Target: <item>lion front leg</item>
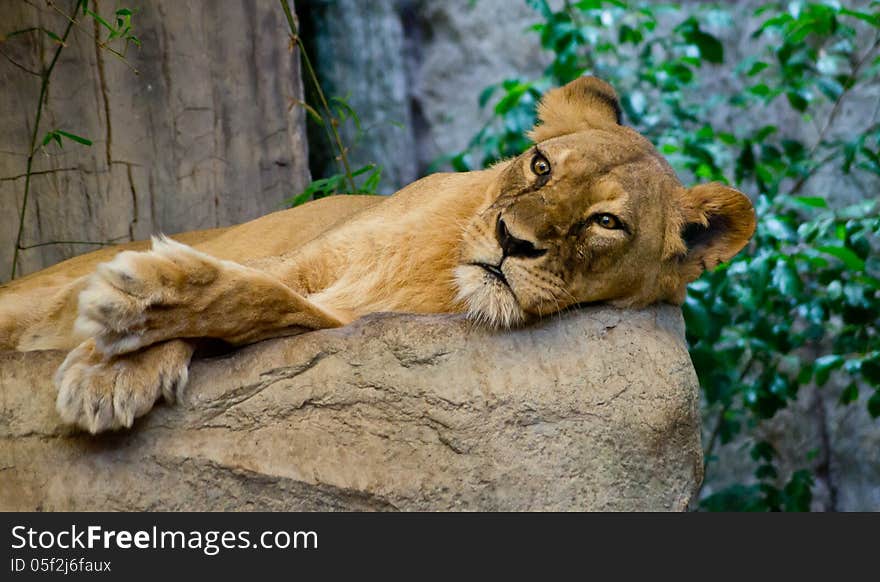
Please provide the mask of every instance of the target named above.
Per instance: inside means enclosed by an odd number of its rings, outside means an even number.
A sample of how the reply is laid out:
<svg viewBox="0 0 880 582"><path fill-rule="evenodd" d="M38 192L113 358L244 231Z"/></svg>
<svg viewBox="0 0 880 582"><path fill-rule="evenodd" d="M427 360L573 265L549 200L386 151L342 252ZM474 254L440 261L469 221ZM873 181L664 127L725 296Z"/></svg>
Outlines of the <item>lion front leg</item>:
<svg viewBox="0 0 880 582"><path fill-rule="evenodd" d="M291 328L315 329L340 326L348 322L344 316L312 303L267 273L215 258L166 238L156 238L149 252L124 252L98 267L79 295L75 332L89 338L69 353L56 375L57 397L56 408L64 421L81 427L93 433L130 426L134 419L147 413L161 395L171 402L186 383L194 345L185 338L218 338L234 344L243 344L278 335Z"/></svg>
<svg viewBox="0 0 880 582"><path fill-rule="evenodd" d="M153 239L153 250L146 252L122 252L109 262L99 266L80 295L76 331L84 336L94 338L97 350L107 355L124 354L172 338L215 338L239 345L278 335L290 328L316 329L341 326L348 322L346 316L314 304L269 274L234 263L217 259L187 246L163 237Z"/></svg>
<svg viewBox="0 0 880 582"><path fill-rule="evenodd" d="M66 423L75 425L94 433L131 426L134 420L150 411L161 396L171 404L178 398L188 379L188 368L194 349L192 344L183 340L171 340L123 356L107 356L96 349L95 340L89 339L70 352L56 373L55 381L58 392L55 408Z"/></svg>

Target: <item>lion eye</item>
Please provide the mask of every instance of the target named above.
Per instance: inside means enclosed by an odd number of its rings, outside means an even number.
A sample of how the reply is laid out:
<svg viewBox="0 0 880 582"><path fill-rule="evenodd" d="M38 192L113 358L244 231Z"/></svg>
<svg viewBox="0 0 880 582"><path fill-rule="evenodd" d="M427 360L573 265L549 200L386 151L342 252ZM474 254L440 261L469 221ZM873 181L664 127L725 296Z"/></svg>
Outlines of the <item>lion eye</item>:
<svg viewBox="0 0 880 582"><path fill-rule="evenodd" d="M618 218L611 214L606 213L602 213L594 216L593 220L597 224L602 227L608 229L618 229L622 228L622 224Z"/></svg>
<svg viewBox="0 0 880 582"><path fill-rule="evenodd" d="M539 176L543 176L549 174L551 170L551 167L547 159L543 155L537 154L532 158L531 165L531 170L535 175Z"/></svg>

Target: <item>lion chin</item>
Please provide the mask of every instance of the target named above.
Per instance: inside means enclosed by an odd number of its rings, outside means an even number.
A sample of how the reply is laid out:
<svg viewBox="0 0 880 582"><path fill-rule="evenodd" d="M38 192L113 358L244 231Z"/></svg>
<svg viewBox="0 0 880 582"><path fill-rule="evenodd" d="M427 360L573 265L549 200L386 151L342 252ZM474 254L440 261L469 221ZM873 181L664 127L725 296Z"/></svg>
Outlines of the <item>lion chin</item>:
<svg viewBox="0 0 880 582"><path fill-rule="evenodd" d="M478 265L467 264L456 267L454 271L455 282L458 289L457 299L466 305L468 317L477 322L491 327L507 329L521 325L526 321L526 315L512 290L507 284Z"/></svg>

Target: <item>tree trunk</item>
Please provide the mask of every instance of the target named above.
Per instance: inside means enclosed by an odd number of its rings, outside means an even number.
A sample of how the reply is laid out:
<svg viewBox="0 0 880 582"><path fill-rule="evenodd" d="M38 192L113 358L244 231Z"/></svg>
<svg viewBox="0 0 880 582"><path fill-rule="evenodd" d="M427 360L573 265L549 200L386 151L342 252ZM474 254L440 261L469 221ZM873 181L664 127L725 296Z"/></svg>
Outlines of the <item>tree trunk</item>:
<svg viewBox="0 0 880 582"><path fill-rule="evenodd" d="M290 51L288 25L277 1L248 2L229 0L200 3L159 0L138 5L131 22L142 47L130 45L123 60L101 46L109 32L81 11L51 77L38 134L38 148L47 131L58 129L92 139L90 148L65 139L63 149L52 143L40 149L35 157L22 239L22 247L60 241L120 242L143 239L158 231L170 233L239 223L281 208L284 200L306 187L308 172L303 110L289 105L302 97L298 53ZM76 3L71 0L50 4L0 0L3 17L0 67L0 171L0 200L5 211L0 217L0 282L9 278L24 190L26 165L40 89L39 72L50 63L58 44L47 34L35 31L8 37L11 31L40 26L60 36ZM78 244L50 244L21 251L17 274L34 271L97 246ZM87 6L115 25L114 3L92 0ZM117 40L109 45L121 52L125 47Z"/></svg>

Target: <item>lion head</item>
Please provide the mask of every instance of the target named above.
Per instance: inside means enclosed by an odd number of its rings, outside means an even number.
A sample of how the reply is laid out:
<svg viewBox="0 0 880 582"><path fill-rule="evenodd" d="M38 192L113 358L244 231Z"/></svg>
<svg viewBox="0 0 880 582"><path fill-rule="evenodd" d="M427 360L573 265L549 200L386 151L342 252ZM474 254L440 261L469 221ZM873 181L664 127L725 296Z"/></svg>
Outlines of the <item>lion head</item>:
<svg viewBox="0 0 880 582"><path fill-rule="evenodd" d="M687 285L703 272L734 256L745 246L754 232L756 221L752 204L744 194L719 182L684 188L667 162L642 135L620 123L620 105L611 86L593 77L584 77L547 93L538 109L539 124L529 133L535 145L519 156L500 165L497 178L487 190L485 204L463 230L455 276L459 294L472 317L497 326L509 327L581 303L606 302L622 307L641 307L657 302L682 303Z"/></svg>

